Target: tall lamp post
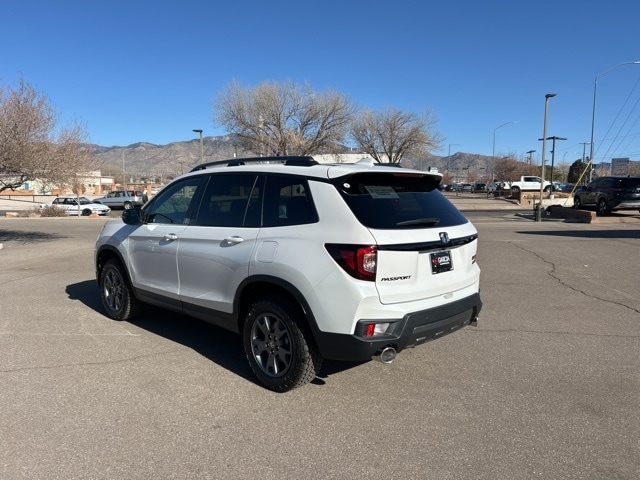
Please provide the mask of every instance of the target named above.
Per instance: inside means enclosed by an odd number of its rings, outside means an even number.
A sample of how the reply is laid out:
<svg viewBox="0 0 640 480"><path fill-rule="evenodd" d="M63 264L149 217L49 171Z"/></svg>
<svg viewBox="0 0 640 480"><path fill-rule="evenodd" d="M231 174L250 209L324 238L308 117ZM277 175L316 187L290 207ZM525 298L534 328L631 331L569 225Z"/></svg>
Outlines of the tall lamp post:
<svg viewBox="0 0 640 480"><path fill-rule="evenodd" d="M193 129L193 132L199 133L200 143L200 162L202 165L204 157L203 152L203 130L201 129Z"/></svg>
<svg viewBox="0 0 640 480"><path fill-rule="evenodd" d="M536 152L536 150L531 150L526 152L529 156L528 162L530 166L532 163L532 154Z"/></svg>
<svg viewBox="0 0 640 480"><path fill-rule="evenodd" d="M546 143L547 137L547 130L548 108L549 99L557 95L554 93L545 94L544 122L543 125L543 135L542 139L543 143L542 150L541 171L540 200L538 207L536 211L535 220L537 221L541 221L541 212L542 200L544 188L545 164Z"/></svg>
<svg viewBox="0 0 640 480"><path fill-rule="evenodd" d="M447 167L447 172L450 172L450 165L451 147L454 146L458 146L463 144L448 144L448 148Z"/></svg>
<svg viewBox="0 0 640 480"><path fill-rule="evenodd" d="M123 180L123 189L127 190L126 189L127 182L126 180L125 163L125 159L124 155L127 150L131 150L131 148L126 148L122 150L122 160Z"/></svg>
<svg viewBox="0 0 640 480"><path fill-rule="evenodd" d="M555 153L555 144L556 140L567 140L567 138L560 137L556 136L552 136L547 138L547 140L552 140L552 149L551 154L552 152L551 171L551 182L553 186L554 165ZM541 140L543 139L538 139Z"/></svg>
<svg viewBox="0 0 640 480"><path fill-rule="evenodd" d="M629 61L627 62L623 62L619 64L612 67L604 72L600 73L595 76L594 85L593 101L592 118L591 133L590 148L589 165L591 165L593 161L594 155L594 132L595 126L596 104L597 86L598 78L605 75L614 70L624 65L635 64L640 64L640 61Z"/></svg>
<svg viewBox="0 0 640 480"><path fill-rule="evenodd" d="M492 162L492 184L495 180L495 154L496 134L497 130L509 124L517 123L517 121L510 121L504 123L500 125L494 129L493 138Z"/></svg>

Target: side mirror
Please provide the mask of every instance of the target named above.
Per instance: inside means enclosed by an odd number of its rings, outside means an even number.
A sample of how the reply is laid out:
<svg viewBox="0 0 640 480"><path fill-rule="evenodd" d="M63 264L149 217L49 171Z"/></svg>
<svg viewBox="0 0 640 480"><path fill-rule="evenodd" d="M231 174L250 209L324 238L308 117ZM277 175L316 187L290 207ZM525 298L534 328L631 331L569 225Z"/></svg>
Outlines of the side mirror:
<svg viewBox="0 0 640 480"><path fill-rule="evenodd" d="M130 225L138 225L142 224L142 213L140 207L133 207L135 208L125 209L122 214L122 219L125 224Z"/></svg>

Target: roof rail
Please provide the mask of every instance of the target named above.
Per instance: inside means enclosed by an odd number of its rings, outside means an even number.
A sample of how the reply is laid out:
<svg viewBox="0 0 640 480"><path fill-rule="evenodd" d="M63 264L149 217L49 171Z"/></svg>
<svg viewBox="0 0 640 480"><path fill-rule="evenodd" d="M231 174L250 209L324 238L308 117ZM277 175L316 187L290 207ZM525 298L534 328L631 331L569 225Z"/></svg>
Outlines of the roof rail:
<svg viewBox="0 0 640 480"><path fill-rule="evenodd" d="M294 166L307 166L318 165L319 163L310 156L272 156L268 157L259 157L237 158L210 162L195 166L190 172L198 171L212 167L226 166L229 167L251 164L278 163Z"/></svg>

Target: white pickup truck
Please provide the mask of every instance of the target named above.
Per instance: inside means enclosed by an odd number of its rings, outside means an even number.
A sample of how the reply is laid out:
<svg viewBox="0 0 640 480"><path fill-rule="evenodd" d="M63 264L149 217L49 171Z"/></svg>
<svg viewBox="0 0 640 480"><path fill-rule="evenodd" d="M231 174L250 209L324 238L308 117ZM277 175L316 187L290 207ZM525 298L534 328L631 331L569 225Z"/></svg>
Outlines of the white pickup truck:
<svg viewBox="0 0 640 480"><path fill-rule="evenodd" d="M541 185L541 178L537 176L521 176L520 179L512 182L505 182L505 188L510 188L513 194L517 194L521 191L540 191ZM545 180L543 189L545 192L549 192L553 189L551 182Z"/></svg>

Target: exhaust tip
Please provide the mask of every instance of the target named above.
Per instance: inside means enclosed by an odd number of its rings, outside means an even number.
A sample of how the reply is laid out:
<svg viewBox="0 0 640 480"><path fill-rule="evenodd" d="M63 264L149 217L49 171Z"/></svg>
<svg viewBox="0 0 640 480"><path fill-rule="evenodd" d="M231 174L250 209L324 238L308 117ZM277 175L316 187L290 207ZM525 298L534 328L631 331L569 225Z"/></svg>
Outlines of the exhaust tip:
<svg viewBox="0 0 640 480"><path fill-rule="evenodd" d="M381 352L379 356L377 357L381 363L386 364L391 364L395 359L397 355L395 348L391 347L385 347Z"/></svg>

